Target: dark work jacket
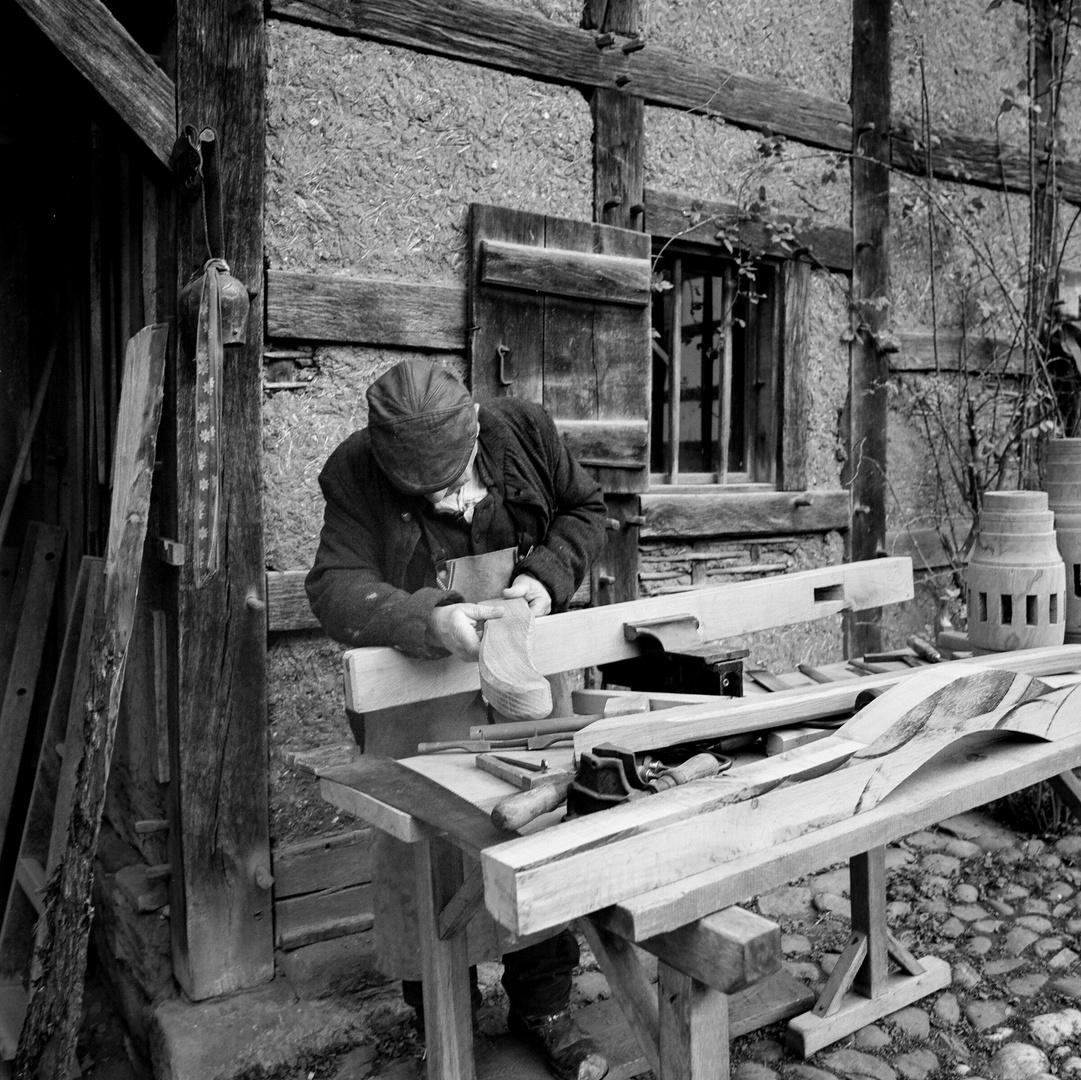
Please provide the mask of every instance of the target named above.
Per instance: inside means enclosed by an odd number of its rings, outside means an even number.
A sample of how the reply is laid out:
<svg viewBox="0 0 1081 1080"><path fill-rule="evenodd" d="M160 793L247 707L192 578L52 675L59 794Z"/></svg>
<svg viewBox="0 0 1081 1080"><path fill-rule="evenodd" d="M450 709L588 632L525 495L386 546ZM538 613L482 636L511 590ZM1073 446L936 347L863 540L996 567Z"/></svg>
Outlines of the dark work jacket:
<svg viewBox="0 0 1081 1080"><path fill-rule="evenodd" d="M458 594L438 588L434 562L413 558L423 536L418 519L426 512L427 500L399 492L378 468L371 453L367 429L350 435L331 455L318 478L327 506L315 561L305 583L312 611L332 638L351 647L389 645L415 657L444 656L446 651L426 640L427 622L434 607L463 600ZM481 455L515 527L522 551L513 573L529 573L544 584L552 597L553 611L564 610L604 544L605 505L598 484L570 457L550 417L539 405L505 398L481 405L479 414Z"/></svg>

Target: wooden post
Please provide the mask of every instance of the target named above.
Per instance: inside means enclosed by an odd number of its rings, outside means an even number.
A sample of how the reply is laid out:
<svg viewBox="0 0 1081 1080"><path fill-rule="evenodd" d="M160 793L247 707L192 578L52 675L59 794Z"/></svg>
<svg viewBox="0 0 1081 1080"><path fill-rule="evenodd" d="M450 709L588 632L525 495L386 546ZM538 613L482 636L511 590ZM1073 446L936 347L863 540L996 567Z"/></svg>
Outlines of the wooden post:
<svg viewBox="0 0 1081 1080"><path fill-rule="evenodd" d="M889 269L888 234L889 219L890 89L890 0L853 0L852 95L853 145L852 186L853 270L852 274L853 338L850 346L849 441L845 481L850 486L852 514L848 558L854 561L874 558L885 550L885 491L888 361L877 340L891 320L888 305ZM861 655L881 647L881 612L877 609L846 617L846 647L848 656Z"/></svg>
<svg viewBox="0 0 1081 1080"><path fill-rule="evenodd" d="M245 344L225 347L220 436L222 468L220 569L199 588L192 564L196 455L195 364L182 336L176 371L176 492L178 537L190 555L179 573L176 598L176 668L170 744L171 767L170 894L174 972L185 993L196 1001L262 983L273 978L272 910L268 828L264 570L261 455L262 296L265 44L263 6L258 0L180 0L177 6L177 127L215 130L223 210L224 255L232 274L247 287L251 301ZM200 202L182 207L177 225L178 272L181 288L207 259Z"/></svg>
<svg viewBox="0 0 1081 1080"><path fill-rule="evenodd" d="M729 1032L728 1001L726 995L705 985L661 960L658 965L659 1031L660 1080L727 1080L729 1073Z"/></svg>
<svg viewBox="0 0 1081 1080"><path fill-rule="evenodd" d="M640 231L644 229L644 102L640 97L623 91L597 88L590 95L593 137L594 222ZM638 526L632 522L638 518L638 501L635 495L605 494L609 517L622 524L618 531L609 531L598 577L599 586L593 603L616 603L636 599L638 595ZM639 28L639 0L611 0L606 4L586 0L581 21L583 28L623 35L636 35Z"/></svg>

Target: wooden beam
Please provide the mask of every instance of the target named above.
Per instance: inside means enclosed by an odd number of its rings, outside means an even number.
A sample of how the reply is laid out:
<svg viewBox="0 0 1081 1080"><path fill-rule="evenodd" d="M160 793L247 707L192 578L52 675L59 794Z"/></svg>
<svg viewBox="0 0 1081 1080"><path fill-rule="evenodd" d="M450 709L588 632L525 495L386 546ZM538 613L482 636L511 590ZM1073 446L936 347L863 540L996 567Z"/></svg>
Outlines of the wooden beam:
<svg viewBox="0 0 1081 1080"><path fill-rule="evenodd" d="M484 239L481 243L480 283L587 300L643 306L651 300L649 260L535 247Z"/></svg>
<svg viewBox="0 0 1081 1080"><path fill-rule="evenodd" d="M659 1051L660 1063L658 1080L726 1080L729 1076L729 1025L727 996L662 961L658 964L659 1036Z"/></svg>
<svg viewBox="0 0 1081 1080"><path fill-rule="evenodd" d="M842 227L818 225L805 218L779 216L770 218L770 229L763 220L756 220L745 210L734 204L702 199L680 193L647 188L645 192L646 229L653 235L704 245L729 252L719 233L736 247L745 251L775 258L800 259L832 271L850 272L852 267L851 229ZM789 225L797 238L786 246L775 241L776 226Z"/></svg>
<svg viewBox="0 0 1081 1080"><path fill-rule="evenodd" d="M647 420L567 420L556 417L555 423L568 448L580 464L589 467L632 469L648 467L649 426Z"/></svg>
<svg viewBox="0 0 1081 1080"><path fill-rule="evenodd" d="M297 271L273 270L267 272L267 336L278 338L388 345L453 352L464 350L466 342L466 289L454 286L383 279L357 278Z"/></svg>
<svg viewBox="0 0 1081 1080"><path fill-rule="evenodd" d="M1004 340L965 334L960 331L907 330L900 333L900 350L889 355L889 365L892 372L965 372L973 374L1000 374L1020 376L1023 372L1023 350Z"/></svg>
<svg viewBox="0 0 1081 1080"><path fill-rule="evenodd" d="M641 529L641 537L765 536L796 533L844 531L849 525L849 494L845 490L738 492L713 489L691 494L668 494L658 485L640 497L641 513L645 519Z"/></svg>
<svg viewBox="0 0 1081 1080"><path fill-rule="evenodd" d="M811 267L805 262L787 262L780 273L783 309L782 330L783 338L781 368L782 396L781 421L780 488L789 491L801 491L808 487L810 476L811 437L806 417L810 415L812 402L811 349Z"/></svg>
<svg viewBox="0 0 1081 1080"><path fill-rule="evenodd" d="M601 88L642 99L647 104L720 117L734 126L774 132L804 144L849 153L852 148L852 113L846 104L788 88L775 82L690 58L676 49L655 45L625 54L620 47L598 49L595 33L559 24L541 14L489 0L323 0L269 0L269 15L564 85ZM1020 151L949 132L936 132L932 166L935 177L1024 194L1030 189L1028 156ZM891 141L896 155L894 167L926 178L927 166L920 139L901 123ZM1064 161L1057 166L1061 195L1073 204L1081 204L1081 164Z"/></svg>
<svg viewBox="0 0 1081 1080"><path fill-rule="evenodd" d="M769 129L808 144L836 149L849 149L849 111L846 105L789 88L767 79L737 73L716 64L698 62L673 48L654 45L626 53L619 47L598 49L595 32L562 25L537 12L487 0L330 0L271 0L270 15L465 61L547 81L619 91L637 96L649 104L665 105L692 112L718 115L738 126Z"/></svg>
<svg viewBox="0 0 1081 1080"><path fill-rule="evenodd" d="M178 572L173 612L176 658L171 712L170 915L175 975L186 995L198 1001L269 981L274 975L268 810L264 582L262 483L263 255L266 47L261 0L179 0L177 7L177 87L179 123L217 132L225 249L232 274L246 286L252 298L245 343L227 346L222 389L222 505L220 570L199 588L191 558ZM192 355L179 355L176 367L176 474L177 538L194 552L196 449L195 368ZM178 270L182 284L207 259L202 215L196 206L181 212L178 228Z"/></svg>
<svg viewBox="0 0 1081 1080"><path fill-rule="evenodd" d="M853 0L852 86L853 140L851 147L853 259L852 282L852 336L850 344L848 456L842 480L850 490L852 522L847 541L847 557L855 560L870 559L885 551L885 518L889 361L878 339L889 324L889 252L890 8L879 0ZM870 611L845 620L846 655L855 656L881 648L881 612Z"/></svg>
<svg viewBox="0 0 1081 1080"><path fill-rule="evenodd" d="M881 559L866 563L844 565L760 580L719 586L672 596L657 596L632 602L563 613L537 619L533 663L543 675L640 655L637 646L624 638L624 623L687 613L699 618L702 640L713 640L835 615L841 612L912 599L911 563L906 559ZM480 688L477 665L452 658L430 661L413 661L391 648L349 649L343 656L347 707L359 712Z"/></svg>
<svg viewBox="0 0 1081 1080"><path fill-rule="evenodd" d="M115 111L123 122L161 163L168 165L176 136L176 97L174 84L137 43L101 0L16 0L19 5L65 57Z"/></svg>
<svg viewBox="0 0 1081 1080"><path fill-rule="evenodd" d="M273 571L266 573L267 631L272 632L300 630L320 630L321 626L311 611L304 585L307 570Z"/></svg>

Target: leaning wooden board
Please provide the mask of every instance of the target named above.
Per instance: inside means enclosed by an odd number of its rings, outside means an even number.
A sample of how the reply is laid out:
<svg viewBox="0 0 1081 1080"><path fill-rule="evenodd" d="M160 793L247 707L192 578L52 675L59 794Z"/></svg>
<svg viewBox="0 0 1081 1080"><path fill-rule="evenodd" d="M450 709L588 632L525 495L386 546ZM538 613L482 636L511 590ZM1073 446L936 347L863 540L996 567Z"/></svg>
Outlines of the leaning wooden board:
<svg viewBox="0 0 1081 1080"><path fill-rule="evenodd" d="M1053 741L1044 759L1049 776L1081 763L1081 686L1052 691L1027 677L1004 672L971 672L944 686L937 668L881 696L828 739L767 761L720 778L699 781L489 848L482 853L486 904L496 919L518 934L533 932L723 866L742 856L799 839L838 821L868 813L894 792L892 811L904 831L910 818L903 783L939 755L958 745L978 746L1014 733Z"/></svg>
<svg viewBox="0 0 1081 1080"><path fill-rule="evenodd" d="M544 675L639 656L639 648L624 638L623 624L688 613L699 619L702 640L715 640L908 600L913 596L911 561L907 558L884 558L728 585L547 616L536 621L533 657L535 668ZM452 658L434 661L415 661L388 647L348 650L343 657L346 704L352 711L362 712L479 689L478 665Z"/></svg>

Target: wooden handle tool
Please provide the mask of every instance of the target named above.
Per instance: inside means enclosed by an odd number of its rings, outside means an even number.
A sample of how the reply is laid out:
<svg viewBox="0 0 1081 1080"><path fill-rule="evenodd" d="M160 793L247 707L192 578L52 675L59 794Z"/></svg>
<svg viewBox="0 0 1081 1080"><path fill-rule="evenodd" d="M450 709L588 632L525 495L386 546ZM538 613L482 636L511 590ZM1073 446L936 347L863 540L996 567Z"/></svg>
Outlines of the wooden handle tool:
<svg viewBox="0 0 1081 1080"><path fill-rule="evenodd" d="M491 819L498 828L515 831L549 811L554 809L566 800L568 790L574 779L574 773L569 771L553 777L551 782L538 785L528 790L509 795L498 803L491 811Z"/></svg>
<svg viewBox="0 0 1081 1080"><path fill-rule="evenodd" d="M697 779L716 776L721 770L722 764L714 755L707 753L699 753L678 765L666 770L649 783L658 792Z"/></svg>

